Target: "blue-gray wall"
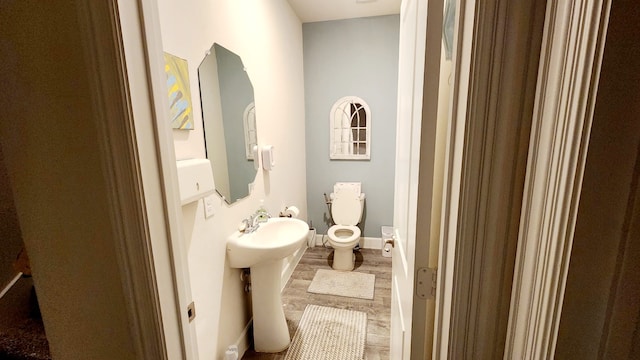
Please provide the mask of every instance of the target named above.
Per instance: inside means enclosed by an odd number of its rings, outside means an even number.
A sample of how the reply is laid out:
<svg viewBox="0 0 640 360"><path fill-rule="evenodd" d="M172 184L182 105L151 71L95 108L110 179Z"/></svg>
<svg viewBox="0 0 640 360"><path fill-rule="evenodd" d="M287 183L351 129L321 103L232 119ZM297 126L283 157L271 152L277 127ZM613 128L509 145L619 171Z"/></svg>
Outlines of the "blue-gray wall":
<svg viewBox="0 0 640 360"><path fill-rule="evenodd" d="M309 218L320 233L325 234L330 223L330 215L323 199L323 193L330 194L336 181L360 181L366 196L364 217L360 227L365 237L380 237L380 225L392 225L395 160L395 147L399 28L399 15L384 16L303 24L307 173L307 195ZM370 160L329 160L329 113L334 102L340 98L349 95L358 96L367 102L371 109L372 143Z"/></svg>
<svg viewBox="0 0 640 360"><path fill-rule="evenodd" d="M249 194L248 185L254 181L256 174L253 161L246 159L243 117L246 107L254 101L254 93L252 84L245 70L241 58L236 54L218 44L214 44L217 63L225 136L228 167L231 202L245 197Z"/></svg>

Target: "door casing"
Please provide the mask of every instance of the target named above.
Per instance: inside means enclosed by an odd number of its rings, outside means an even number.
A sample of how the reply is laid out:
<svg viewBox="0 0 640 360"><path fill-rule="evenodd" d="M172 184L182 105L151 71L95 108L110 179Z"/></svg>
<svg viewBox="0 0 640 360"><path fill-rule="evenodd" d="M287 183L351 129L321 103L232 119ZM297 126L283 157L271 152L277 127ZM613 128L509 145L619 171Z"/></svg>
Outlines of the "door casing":
<svg viewBox="0 0 640 360"><path fill-rule="evenodd" d="M561 176L550 183L538 172L541 168L528 169L525 195L531 202L542 199L546 190L556 190L570 178L569 195L560 199L554 191L556 201L562 200L561 209L571 209L579 198L581 168L588 141L589 116L592 112L591 100L597 88L597 78L608 17L609 1L585 1L575 1L571 7L547 8L544 44L536 103L538 118L534 124L536 132L531 138L538 148L530 150L529 164L545 162L547 174L556 170ZM469 70L475 62L480 60L472 52L474 34L478 29L476 24L478 7L475 1L460 1L459 30L455 40L457 56L453 80L452 121L447 137L453 141L448 145L443 225L437 300L434 358L446 358L449 334L452 298L456 290L453 280L455 265L456 217L462 204L458 188L464 173L462 168L464 136L467 129L465 120L467 105L474 91L481 91ZM512 357L534 350L530 354L549 354L555 344L554 326L559 318L563 283L570 252L571 224L571 210L544 224L544 215L552 214L550 206L543 207L535 221L551 233L560 236L563 243L556 248L546 247L559 256L553 264L549 263L544 269L552 270L553 276L545 278L544 284L538 284L535 280L540 273L532 270L531 258L537 257L524 249L518 255L511 307L511 318L509 326L508 350ZM164 211L170 219L167 231L179 235L178 219L171 207L171 199L177 198L170 182L176 178L167 169L173 166L168 158L151 160L164 171L165 195ZM553 96L572 106L565 106L566 116L581 125L568 135L548 122L556 113L544 111L557 107L557 102L552 100ZM155 266L140 264L146 286L154 287L157 267L174 268L168 259L155 258L149 249L134 249L138 255L152 258ZM568 150L563 162L556 158L558 152L550 154L543 151L550 148L539 143L551 135L546 130L556 130L555 134L566 135L556 149ZM139 138L147 135L155 139L160 149L167 149L172 139L160 136L161 130L146 128L136 129ZM128 64L128 72L139 71L153 78L159 76L147 74L149 64L155 62L147 52L141 62ZM566 69L569 63L571 71L563 77L567 85L562 87L547 82L559 68ZM536 338L526 331L526 323L541 325L541 336ZM139 20L125 25L144 33L148 28ZM520 229L520 242L526 241L532 234L529 227ZM560 54L556 48L566 45L567 41L571 41L573 52ZM544 312L529 312L531 317L525 317L526 309L542 306ZM534 207L528 202L522 216L534 216L531 212ZM549 245L554 238L549 236L535 246L539 250L541 245ZM140 0L140 6L152 9L151 1ZM569 84L578 85L576 93L568 92ZM118 15L109 13L109 18L119 25ZM183 340L190 347L195 339L185 336ZM175 268L175 277L184 276L183 269ZM185 302L180 292L176 290L177 303ZM144 44L156 50L160 43ZM558 232L554 225L564 224L563 231ZM560 284L559 288L549 288L551 283ZM142 191L133 184L128 184L136 191ZM154 16L144 15L145 22ZM585 25L581 28L576 24L578 20ZM123 259L132 254L119 254ZM138 305L139 315L145 312ZM131 155L135 153L135 149L128 149ZM167 239L167 246L171 248L171 241ZM158 308L156 316L163 316ZM101 89L92 89L97 93L101 93ZM533 291L522 292L527 287ZM150 105L154 102L147 96ZM146 32L146 42L150 35Z"/></svg>

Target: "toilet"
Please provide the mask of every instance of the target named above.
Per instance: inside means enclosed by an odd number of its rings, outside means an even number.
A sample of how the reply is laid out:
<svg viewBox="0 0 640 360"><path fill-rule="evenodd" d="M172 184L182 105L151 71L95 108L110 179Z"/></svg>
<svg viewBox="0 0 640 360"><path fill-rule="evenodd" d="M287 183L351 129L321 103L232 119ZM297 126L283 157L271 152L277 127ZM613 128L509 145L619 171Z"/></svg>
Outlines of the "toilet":
<svg viewBox="0 0 640 360"><path fill-rule="evenodd" d="M355 256L353 253L353 249L360 239L361 231L356 225L361 221L364 205L365 194L361 192L361 182L339 182L334 185L334 191L331 195L331 214L335 225L329 228L328 233L329 243L334 249L334 256L332 268L335 270L350 271L354 269Z"/></svg>

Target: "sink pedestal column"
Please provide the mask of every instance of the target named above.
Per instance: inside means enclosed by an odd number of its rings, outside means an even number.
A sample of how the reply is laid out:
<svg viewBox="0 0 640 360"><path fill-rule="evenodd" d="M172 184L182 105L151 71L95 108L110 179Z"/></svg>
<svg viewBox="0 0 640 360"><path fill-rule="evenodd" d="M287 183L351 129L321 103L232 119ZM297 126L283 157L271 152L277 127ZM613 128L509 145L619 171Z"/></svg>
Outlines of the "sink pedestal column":
<svg viewBox="0 0 640 360"><path fill-rule="evenodd" d="M253 313L253 325L254 343L255 351L272 353L284 351L290 345L290 337L282 305L281 294L281 283L282 259L255 265L250 268L251 276L252 307Z"/></svg>

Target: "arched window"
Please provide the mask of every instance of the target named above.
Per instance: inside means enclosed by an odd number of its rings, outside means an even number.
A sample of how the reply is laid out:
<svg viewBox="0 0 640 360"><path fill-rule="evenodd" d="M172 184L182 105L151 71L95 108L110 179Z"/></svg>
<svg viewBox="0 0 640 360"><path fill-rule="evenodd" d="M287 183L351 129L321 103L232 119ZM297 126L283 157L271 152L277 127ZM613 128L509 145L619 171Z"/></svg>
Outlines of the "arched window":
<svg viewBox="0 0 640 360"><path fill-rule="evenodd" d="M370 160L371 138L371 113L368 104L360 98L355 96L346 96L336 101L331 110L330 115L330 159L357 160Z"/></svg>

